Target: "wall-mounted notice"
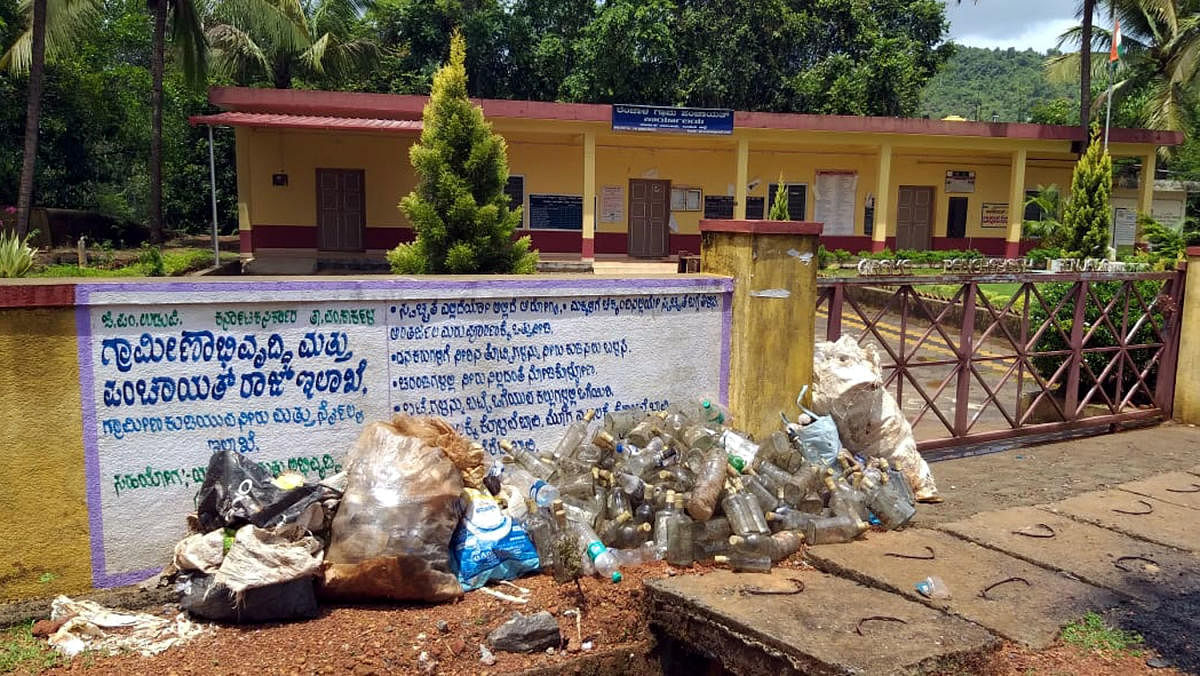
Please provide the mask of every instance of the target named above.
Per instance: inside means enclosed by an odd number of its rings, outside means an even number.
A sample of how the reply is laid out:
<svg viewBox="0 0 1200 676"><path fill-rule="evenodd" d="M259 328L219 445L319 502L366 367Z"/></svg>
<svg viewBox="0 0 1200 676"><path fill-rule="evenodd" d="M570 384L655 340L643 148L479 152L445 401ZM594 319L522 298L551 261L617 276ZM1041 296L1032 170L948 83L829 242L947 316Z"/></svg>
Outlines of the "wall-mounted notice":
<svg viewBox="0 0 1200 676"><path fill-rule="evenodd" d="M983 202L981 209L981 228L1007 228L1009 224L1009 216L1008 218L1009 207L1008 203L991 203Z"/></svg>
<svg viewBox="0 0 1200 676"><path fill-rule="evenodd" d="M814 220L824 224L822 233L827 235L848 236L854 235L855 206L857 190L857 171L817 171L815 179L815 189Z"/></svg>
<svg viewBox="0 0 1200 676"><path fill-rule="evenodd" d="M734 111L729 109L666 107L631 105L612 105L612 129L619 131L659 131L704 134L732 134L734 126Z"/></svg>
<svg viewBox="0 0 1200 676"><path fill-rule="evenodd" d="M1119 207L1114 210L1114 243L1117 246L1132 245L1136 243L1137 225L1136 209Z"/></svg>
<svg viewBox="0 0 1200 676"><path fill-rule="evenodd" d="M625 221L624 186L603 186L601 191L600 222L621 222Z"/></svg>
<svg viewBox="0 0 1200 676"><path fill-rule="evenodd" d="M590 407L602 412L634 406L655 410L696 395L726 396L731 284L723 279L601 279L548 280L190 283L78 286L80 359L93 568L97 587L124 584L158 571L182 534L212 451L237 450L275 472L294 468L315 479L336 473L364 423L397 413L442 416L495 454L499 439L546 449Z"/></svg>
<svg viewBox="0 0 1200 676"><path fill-rule="evenodd" d="M548 229L581 230L583 215L583 201L581 196L575 195L551 194L529 194L529 229Z"/></svg>
<svg viewBox="0 0 1200 676"><path fill-rule="evenodd" d="M950 193L975 193L975 172L963 170L947 170L945 180L945 192Z"/></svg>

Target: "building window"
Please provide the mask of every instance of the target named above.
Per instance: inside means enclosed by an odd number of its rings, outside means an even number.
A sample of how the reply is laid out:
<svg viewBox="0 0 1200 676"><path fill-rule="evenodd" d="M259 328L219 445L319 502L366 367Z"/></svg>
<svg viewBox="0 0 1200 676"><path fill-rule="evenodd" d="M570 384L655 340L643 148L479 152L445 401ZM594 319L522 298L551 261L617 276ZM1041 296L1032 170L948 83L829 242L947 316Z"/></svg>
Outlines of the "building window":
<svg viewBox="0 0 1200 676"><path fill-rule="evenodd" d="M732 219L734 211L734 199L732 196L708 195L703 198L704 209L703 218L708 219Z"/></svg>
<svg viewBox="0 0 1200 676"><path fill-rule="evenodd" d="M672 186L671 191L671 203L670 207L672 212L695 211L701 211L702 207L702 192L700 188L684 186Z"/></svg>
<svg viewBox="0 0 1200 676"><path fill-rule="evenodd" d="M1028 202L1032 198L1039 196L1039 191L1035 190L1025 190L1025 197L1026 203L1023 210L1023 221L1040 221L1044 220L1047 214L1038 204Z"/></svg>
<svg viewBox="0 0 1200 676"><path fill-rule="evenodd" d="M751 196L747 197L746 216L747 220L761 220L765 218L764 209L764 198L760 196L756 197Z"/></svg>
<svg viewBox="0 0 1200 676"><path fill-rule="evenodd" d="M510 205L510 209L514 210L524 206L524 175L509 175L504 191L509 198ZM526 222L526 214L522 213L522 223Z"/></svg>
<svg viewBox="0 0 1200 676"><path fill-rule="evenodd" d="M968 198L964 197L950 197L947 213L946 237L951 238L965 238L968 208Z"/></svg>
<svg viewBox="0 0 1200 676"><path fill-rule="evenodd" d="M789 220L796 221L804 221L806 216L806 184L786 184L789 215ZM769 215L771 205L773 205L778 188L778 184L771 183L768 188L768 194L765 207Z"/></svg>

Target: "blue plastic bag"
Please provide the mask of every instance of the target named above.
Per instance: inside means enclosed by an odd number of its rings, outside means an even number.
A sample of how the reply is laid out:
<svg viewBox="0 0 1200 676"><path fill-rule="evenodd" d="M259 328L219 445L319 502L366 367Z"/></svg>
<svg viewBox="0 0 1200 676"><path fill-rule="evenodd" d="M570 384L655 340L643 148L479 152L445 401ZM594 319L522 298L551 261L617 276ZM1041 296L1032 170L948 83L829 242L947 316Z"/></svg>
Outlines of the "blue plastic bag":
<svg viewBox="0 0 1200 676"><path fill-rule="evenodd" d="M467 507L451 540L451 566L464 590L472 590L483 586L490 580L509 580L540 569L539 557L533 544L522 526L505 514L495 499L483 492L468 488L462 494Z"/></svg>

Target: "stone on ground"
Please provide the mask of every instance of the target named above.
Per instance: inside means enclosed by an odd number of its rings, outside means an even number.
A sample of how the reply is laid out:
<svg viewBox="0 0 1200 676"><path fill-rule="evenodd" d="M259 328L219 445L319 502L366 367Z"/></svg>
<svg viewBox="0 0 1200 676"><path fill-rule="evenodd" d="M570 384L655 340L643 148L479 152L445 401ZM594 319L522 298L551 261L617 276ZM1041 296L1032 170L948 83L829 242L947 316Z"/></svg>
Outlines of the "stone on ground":
<svg viewBox="0 0 1200 676"><path fill-rule="evenodd" d="M679 576L646 582L652 624L658 631L711 659L719 660L726 670L736 673L791 673L822 674L889 673L933 667L941 661L991 648L996 639L978 626L891 594L856 584L851 581L811 571L777 569L769 574L736 573L720 570L701 576ZM875 616L902 619L904 623L883 619L867 619ZM801 592L793 581L803 582L804 588Z"/></svg>
<svg viewBox="0 0 1200 676"><path fill-rule="evenodd" d="M1001 636L1040 649L1052 644L1062 626L1093 610L1100 611L1120 602L1113 593L943 533L921 529L884 533L869 532L863 539L843 544L810 547L805 554L818 568L896 593L954 614L981 625ZM930 576L939 576L950 590L949 599L929 599L918 593L913 585ZM988 592L987 599L980 595L987 587L1012 577L1022 577L1029 585L1017 581L1005 583ZM904 558L929 556L929 548L933 549L933 559Z"/></svg>
<svg viewBox="0 0 1200 676"><path fill-rule="evenodd" d="M516 611L511 618L489 633L488 641L492 648L503 651L528 653L542 651L549 647L559 648L560 644L560 635L558 623L552 614L547 611L542 611L534 614L524 615Z"/></svg>
<svg viewBox="0 0 1200 676"><path fill-rule="evenodd" d="M938 526L943 530L986 547L999 550L1043 567L1071 574L1088 583L1106 588L1155 607L1162 598L1200 590L1200 558L1171 548L1132 538L1112 530L1047 512L1034 507L1016 507L1004 510L982 513L968 519Z"/></svg>
<svg viewBox="0 0 1200 676"><path fill-rule="evenodd" d="M1200 529L1196 529L1197 511L1121 490L1112 489L1082 494L1072 498L1042 506L1043 509L1093 523L1137 538L1167 546L1200 553Z"/></svg>

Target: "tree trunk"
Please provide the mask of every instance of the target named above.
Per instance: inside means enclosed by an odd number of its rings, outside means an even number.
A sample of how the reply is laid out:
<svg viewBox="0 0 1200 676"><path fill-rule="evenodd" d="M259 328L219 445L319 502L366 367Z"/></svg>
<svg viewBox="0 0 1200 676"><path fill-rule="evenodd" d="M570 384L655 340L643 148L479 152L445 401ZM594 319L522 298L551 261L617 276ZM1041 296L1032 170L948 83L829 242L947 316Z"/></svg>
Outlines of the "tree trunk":
<svg viewBox="0 0 1200 676"><path fill-rule="evenodd" d="M1090 123L1091 101L1091 67L1092 63L1091 50L1093 19L1095 0L1084 0L1083 9L1080 57L1080 124L1084 132L1084 148L1089 144L1091 136Z"/></svg>
<svg viewBox="0 0 1200 676"><path fill-rule="evenodd" d="M18 237L24 237L29 228L38 141L41 101L44 77L45 39L47 0L34 0L32 10L32 45L31 66L29 75L25 133L21 175L18 191L18 209L16 233Z"/></svg>
<svg viewBox="0 0 1200 676"><path fill-rule="evenodd" d="M290 63L283 62L276 65L274 72L274 87L277 89L290 89L291 82L292 78L291 74Z"/></svg>
<svg viewBox="0 0 1200 676"><path fill-rule="evenodd" d="M167 0L154 0L153 9L154 28L151 61L152 91L151 90L152 124L150 147L149 188L149 223L151 243L160 244L164 239L164 233L162 217L162 120L163 98L163 79L165 52L165 37L168 6Z"/></svg>

